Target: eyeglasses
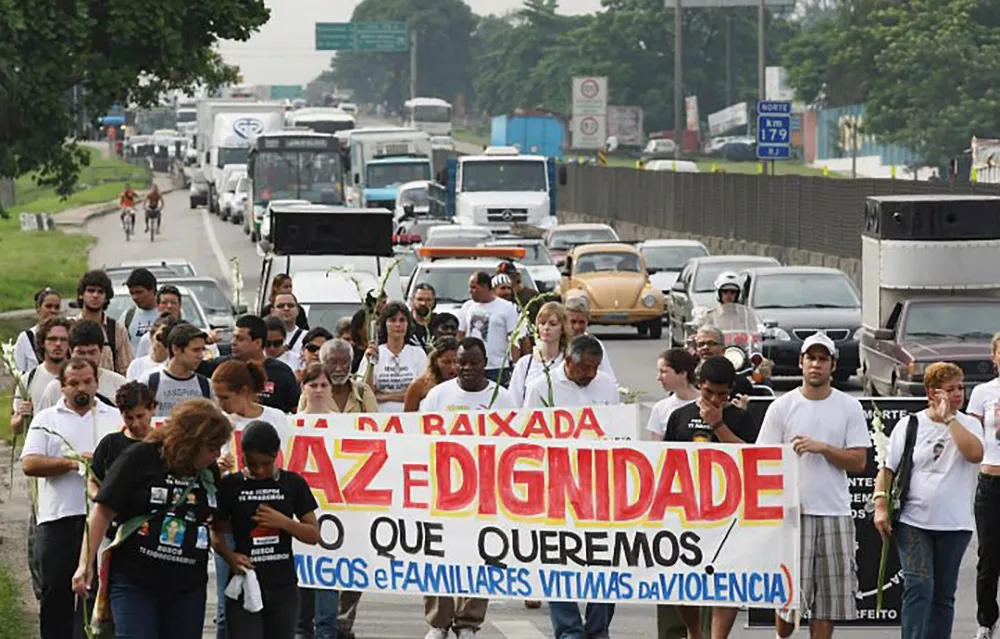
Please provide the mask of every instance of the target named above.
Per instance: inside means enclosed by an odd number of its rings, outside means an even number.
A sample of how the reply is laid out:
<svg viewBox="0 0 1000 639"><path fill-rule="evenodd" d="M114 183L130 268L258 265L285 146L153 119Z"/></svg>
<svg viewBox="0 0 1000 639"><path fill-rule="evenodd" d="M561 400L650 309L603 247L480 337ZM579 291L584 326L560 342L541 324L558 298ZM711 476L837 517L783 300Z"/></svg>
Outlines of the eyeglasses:
<svg viewBox="0 0 1000 639"><path fill-rule="evenodd" d="M310 343L303 346L305 350L311 353L317 353L321 349L321 345Z"/></svg>
<svg viewBox="0 0 1000 639"><path fill-rule="evenodd" d="M270 348L276 348L280 347L284 345L284 340L282 339L280 340L269 340L265 341L265 347Z"/></svg>
<svg viewBox="0 0 1000 639"><path fill-rule="evenodd" d="M297 305L294 303L283 303L285 304L281 304L275 305L275 308L281 310L288 310L296 308Z"/></svg>
<svg viewBox="0 0 1000 639"><path fill-rule="evenodd" d="M699 348L709 348L719 346L719 343L715 341L701 341L694 344Z"/></svg>

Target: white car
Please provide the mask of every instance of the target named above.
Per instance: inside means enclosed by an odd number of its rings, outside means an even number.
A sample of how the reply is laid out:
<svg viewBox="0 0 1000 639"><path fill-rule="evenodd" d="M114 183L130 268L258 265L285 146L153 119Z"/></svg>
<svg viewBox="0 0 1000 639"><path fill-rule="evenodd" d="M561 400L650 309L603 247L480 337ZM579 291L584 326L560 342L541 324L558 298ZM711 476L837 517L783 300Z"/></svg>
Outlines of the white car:
<svg viewBox="0 0 1000 639"><path fill-rule="evenodd" d="M487 247L496 246L513 246L525 248L526 253L521 262L533 281L538 292L554 292L560 287L562 275L541 239L510 238L502 238L483 243L482 245Z"/></svg>
<svg viewBox="0 0 1000 639"><path fill-rule="evenodd" d="M665 298L669 298L673 286L684 267L690 259L710 255L708 250L700 241L681 239L652 239L643 241L637 245L638 250L642 253L652 285L663 292Z"/></svg>
<svg viewBox="0 0 1000 639"><path fill-rule="evenodd" d="M358 111L358 108L356 104L352 102L341 102L338 107L341 111L352 115L356 115Z"/></svg>
<svg viewBox="0 0 1000 639"><path fill-rule="evenodd" d="M427 216L430 210L429 201L429 190L430 180L420 180L405 183L400 186L395 203L394 222L398 225L405 217L420 216Z"/></svg>
<svg viewBox="0 0 1000 639"><path fill-rule="evenodd" d="M240 189L241 181L247 178L246 172L233 172L229 177L225 183L224 189L219 194L219 209L221 220L229 220L238 215L240 219L233 222L242 221L242 208L237 208L242 206L240 201L241 195ZM245 192L243 196L245 202Z"/></svg>
<svg viewBox="0 0 1000 639"><path fill-rule="evenodd" d="M207 314L191 290L182 286L176 286L181 295L181 319L188 322L207 333L211 333L212 329ZM114 294L105 312L108 316L122 322L129 310L136 307L130 296L128 288L124 286L115 286ZM214 358L219 356L219 349L214 343L207 347Z"/></svg>
<svg viewBox="0 0 1000 639"><path fill-rule="evenodd" d="M181 258L165 258L161 259L139 260L124 261L119 264L119 268L150 268L157 267L171 270L178 276L197 276L197 273L193 265L189 260Z"/></svg>
<svg viewBox="0 0 1000 639"><path fill-rule="evenodd" d="M644 170L649 171L661 171L683 173L700 173L700 169L696 163L691 161L684 160L658 159L647 161L644 165Z"/></svg>
<svg viewBox="0 0 1000 639"><path fill-rule="evenodd" d="M436 247L474 247L493 238L492 230L487 227L471 225L456 225L451 224L430 227L423 242L423 246Z"/></svg>
<svg viewBox="0 0 1000 639"><path fill-rule="evenodd" d="M517 261L500 259L495 257L480 257L476 258L463 258L421 259L409 280L405 297L406 301L411 299L416 285L427 282L434 288L436 296L435 312L446 312L457 315L458 311L465 302L470 299L469 288L469 278L480 270L494 275L499 264L504 261L512 261L522 276L522 283L527 287L538 289L525 265Z"/></svg>

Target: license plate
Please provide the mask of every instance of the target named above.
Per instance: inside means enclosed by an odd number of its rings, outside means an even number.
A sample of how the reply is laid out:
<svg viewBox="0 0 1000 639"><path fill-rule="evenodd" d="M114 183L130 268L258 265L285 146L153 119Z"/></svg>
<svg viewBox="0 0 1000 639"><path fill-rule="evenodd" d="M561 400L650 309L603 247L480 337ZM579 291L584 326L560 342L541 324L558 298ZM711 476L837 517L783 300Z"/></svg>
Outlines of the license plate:
<svg viewBox="0 0 1000 639"><path fill-rule="evenodd" d="M602 316L604 320L611 321L626 321L630 315L627 313L604 313Z"/></svg>

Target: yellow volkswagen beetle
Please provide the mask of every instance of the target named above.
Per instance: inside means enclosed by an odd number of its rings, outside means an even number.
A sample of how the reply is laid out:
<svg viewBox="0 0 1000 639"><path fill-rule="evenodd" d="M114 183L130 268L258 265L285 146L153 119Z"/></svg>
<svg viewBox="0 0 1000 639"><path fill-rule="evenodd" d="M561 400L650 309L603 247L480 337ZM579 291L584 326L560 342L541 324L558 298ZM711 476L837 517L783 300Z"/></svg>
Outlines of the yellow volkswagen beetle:
<svg viewBox="0 0 1000 639"><path fill-rule="evenodd" d="M662 334L662 315L664 308L663 293L651 284L643 257L638 249L628 244L618 243L602 243L577 246L568 253L563 269L560 292L564 300L576 297L587 297L591 311L590 324L618 326L632 325L637 327L640 335L647 335L658 340Z"/></svg>

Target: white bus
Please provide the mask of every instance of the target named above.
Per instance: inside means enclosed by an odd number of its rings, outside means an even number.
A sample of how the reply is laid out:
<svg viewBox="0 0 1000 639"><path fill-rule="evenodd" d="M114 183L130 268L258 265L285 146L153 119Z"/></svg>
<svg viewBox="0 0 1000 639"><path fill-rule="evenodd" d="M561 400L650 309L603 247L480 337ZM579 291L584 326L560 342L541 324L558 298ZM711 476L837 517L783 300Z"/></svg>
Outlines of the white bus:
<svg viewBox="0 0 1000 639"><path fill-rule="evenodd" d="M305 108L286 112L286 125L290 127L304 127L319 133L333 134L339 132L356 128L356 117L337 108L327 107Z"/></svg>
<svg viewBox="0 0 1000 639"><path fill-rule="evenodd" d="M433 137L437 136L450 137L452 133L452 105L444 100L436 98L413 98L404 103L406 122L406 126L424 131Z"/></svg>

